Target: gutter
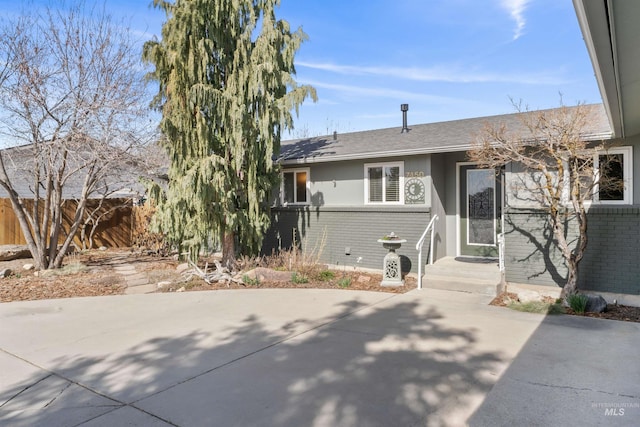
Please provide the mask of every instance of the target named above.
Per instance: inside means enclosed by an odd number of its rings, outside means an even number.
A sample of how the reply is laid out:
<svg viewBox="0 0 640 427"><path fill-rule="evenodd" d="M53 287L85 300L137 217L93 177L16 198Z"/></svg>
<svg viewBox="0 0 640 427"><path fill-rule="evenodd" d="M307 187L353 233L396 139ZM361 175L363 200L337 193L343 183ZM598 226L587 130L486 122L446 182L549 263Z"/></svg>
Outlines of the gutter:
<svg viewBox="0 0 640 427"><path fill-rule="evenodd" d="M468 151L473 147L469 144L461 144L444 147L432 148L423 148L399 150L394 150L337 155L329 155L325 156L321 154L314 156L290 159L277 159L276 163L286 166L289 165L295 165L325 163L341 161L360 160L408 156L428 154L436 154ZM602 132L604 133L592 134L583 137L587 141L597 141L611 138L613 136L611 132Z"/></svg>
<svg viewBox="0 0 640 427"><path fill-rule="evenodd" d="M429 149L423 148L374 152L370 152L339 155L331 155L323 156L322 154L315 156L291 159L278 160L277 162L283 165L293 165L313 163L322 163L339 161L358 160L380 158L396 157L429 154L455 152L468 151L471 147L469 144Z"/></svg>

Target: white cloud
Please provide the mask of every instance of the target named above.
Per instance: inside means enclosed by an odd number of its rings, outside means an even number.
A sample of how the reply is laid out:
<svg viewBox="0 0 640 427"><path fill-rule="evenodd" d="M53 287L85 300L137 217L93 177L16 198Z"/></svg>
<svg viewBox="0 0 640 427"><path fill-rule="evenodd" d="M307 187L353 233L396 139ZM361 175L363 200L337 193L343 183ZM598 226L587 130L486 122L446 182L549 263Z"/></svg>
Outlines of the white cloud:
<svg viewBox="0 0 640 427"><path fill-rule="evenodd" d="M503 74L480 71L475 71L469 67L463 70L460 66L443 66L427 68L411 67L406 68L374 66L363 66L343 65L327 63L317 63L302 61L295 61L297 66L346 75L365 75L387 77L414 81L458 83L506 83L529 84L551 84L555 85L566 83L566 79L560 77L561 69L550 71L543 71L535 73L521 73Z"/></svg>
<svg viewBox="0 0 640 427"><path fill-rule="evenodd" d="M370 88L358 86L332 83L310 80L300 80L299 83L308 84L317 88L326 89L342 93L343 94L352 96L355 95L359 96L397 98L405 98L409 96L413 97L417 94L406 91L402 91L382 88Z"/></svg>
<svg viewBox="0 0 640 427"><path fill-rule="evenodd" d="M458 102L459 100L455 98L432 95L425 94L418 91L408 91L389 89L378 87L372 88L368 87L330 83L320 81L308 80L300 81L298 83L308 84L317 88L331 90L339 93L344 96L352 97L355 96L359 97L384 98L389 98L401 100L423 100L442 103Z"/></svg>
<svg viewBox="0 0 640 427"><path fill-rule="evenodd" d="M523 34L526 24L526 20L524 14L526 8L530 0L501 0L500 4L510 15L515 22L516 23L516 27L514 31L513 40L517 40Z"/></svg>

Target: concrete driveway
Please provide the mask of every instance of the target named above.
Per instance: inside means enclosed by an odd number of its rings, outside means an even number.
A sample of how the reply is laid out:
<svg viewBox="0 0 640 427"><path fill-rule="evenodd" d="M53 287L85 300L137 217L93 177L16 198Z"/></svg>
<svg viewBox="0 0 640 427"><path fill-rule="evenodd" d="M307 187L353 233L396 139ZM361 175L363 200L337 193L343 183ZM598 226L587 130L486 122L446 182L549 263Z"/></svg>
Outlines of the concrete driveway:
<svg viewBox="0 0 640 427"><path fill-rule="evenodd" d="M233 290L229 291L101 297L0 304L0 425L7 426L340 426L581 425L640 425L640 324L564 316L545 317L488 306L488 297L437 290L414 291L404 295L330 290Z"/></svg>

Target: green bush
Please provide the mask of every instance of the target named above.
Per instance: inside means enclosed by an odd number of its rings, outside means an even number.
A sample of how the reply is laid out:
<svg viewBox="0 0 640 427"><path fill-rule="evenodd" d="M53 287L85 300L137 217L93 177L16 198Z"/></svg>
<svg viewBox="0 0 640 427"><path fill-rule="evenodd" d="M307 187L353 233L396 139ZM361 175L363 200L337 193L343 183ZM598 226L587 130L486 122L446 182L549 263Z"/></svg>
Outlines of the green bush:
<svg viewBox="0 0 640 427"><path fill-rule="evenodd" d="M351 278L349 277L342 277L338 282L338 286L345 288L349 287L351 284Z"/></svg>
<svg viewBox="0 0 640 427"><path fill-rule="evenodd" d="M318 275L319 280L327 282L326 281L334 280L333 279L335 278L335 274L333 271L327 270L322 270Z"/></svg>
<svg viewBox="0 0 640 427"><path fill-rule="evenodd" d="M547 313L550 314L565 314L566 312L561 302L557 302L553 304L550 304Z"/></svg>
<svg viewBox="0 0 640 427"><path fill-rule="evenodd" d="M292 283L297 284L304 284L309 282L308 277L303 274L301 274L297 272L293 272L291 278Z"/></svg>
<svg viewBox="0 0 640 427"><path fill-rule="evenodd" d="M566 297L567 301L570 308L577 314L584 314L588 301L588 297L583 294L572 294Z"/></svg>
<svg viewBox="0 0 640 427"><path fill-rule="evenodd" d="M242 279L243 283L253 286L258 286L260 285L260 281L258 277L254 278L252 278L246 274L242 276Z"/></svg>

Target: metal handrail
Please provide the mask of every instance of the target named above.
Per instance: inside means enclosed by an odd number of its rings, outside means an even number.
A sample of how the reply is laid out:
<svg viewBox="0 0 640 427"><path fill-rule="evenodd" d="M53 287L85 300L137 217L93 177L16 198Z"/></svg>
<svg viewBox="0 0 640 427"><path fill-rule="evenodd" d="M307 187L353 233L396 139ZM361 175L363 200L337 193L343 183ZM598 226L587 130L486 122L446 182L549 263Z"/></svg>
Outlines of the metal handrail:
<svg viewBox="0 0 640 427"><path fill-rule="evenodd" d="M428 232L432 229L434 224L438 220L438 216L436 213L432 218L416 245L416 250L420 251L419 252L418 261L419 261L418 268L418 289L422 289L422 250L425 238ZM433 265L433 252L434 234L432 231L430 238L430 242L429 263Z"/></svg>

